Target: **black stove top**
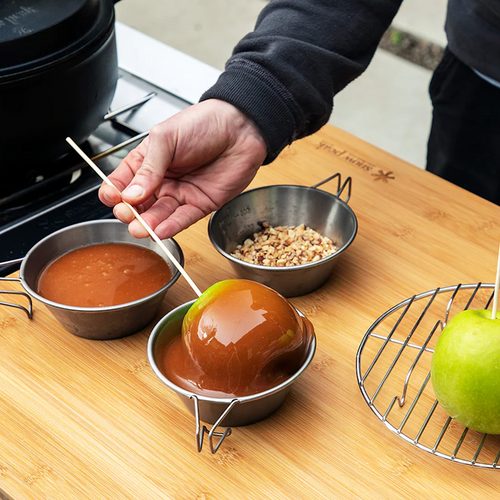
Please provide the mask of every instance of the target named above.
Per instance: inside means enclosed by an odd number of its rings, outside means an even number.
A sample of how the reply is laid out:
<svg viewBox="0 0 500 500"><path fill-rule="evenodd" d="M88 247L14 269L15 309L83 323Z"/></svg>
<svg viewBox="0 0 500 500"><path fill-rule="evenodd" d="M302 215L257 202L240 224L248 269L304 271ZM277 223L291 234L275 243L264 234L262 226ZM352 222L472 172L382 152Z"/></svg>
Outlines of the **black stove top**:
<svg viewBox="0 0 500 500"><path fill-rule="evenodd" d="M82 165L78 161L74 164L80 167L56 178L26 188L20 196L15 192L11 200L0 205L0 263L7 261L24 257L32 246L49 234L69 225L84 221L112 217L112 210L101 203L96 195L101 181L88 166ZM5 276L16 270L18 265L0 267L1 275ZM100 166L108 175L114 168L111 162L101 161ZM3 200L9 200L8 196Z"/></svg>
<svg viewBox="0 0 500 500"><path fill-rule="evenodd" d="M61 161L64 165L57 165L35 179L14 192L0 190L0 277L5 276L19 268L18 264L1 267L1 263L24 257L31 247L46 236L64 227L81 222L112 217L112 210L101 203L96 194L102 181L81 159L76 153L72 153ZM146 136L150 127L190 105L185 101L121 70L112 109L117 110L109 114L83 147L105 173L109 174L116 168L124 156Z"/></svg>

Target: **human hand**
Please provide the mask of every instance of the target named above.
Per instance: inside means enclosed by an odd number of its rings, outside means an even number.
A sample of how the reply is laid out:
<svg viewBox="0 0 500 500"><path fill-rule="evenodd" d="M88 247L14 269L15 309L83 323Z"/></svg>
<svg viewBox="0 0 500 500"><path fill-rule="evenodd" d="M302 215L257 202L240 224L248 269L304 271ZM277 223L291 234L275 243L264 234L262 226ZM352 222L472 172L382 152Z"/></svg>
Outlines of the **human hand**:
<svg viewBox="0 0 500 500"><path fill-rule="evenodd" d="M114 215L123 222L129 223L129 232L136 238L148 237L148 234L122 200L136 207L146 221L162 240L173 236L229 201L245 189L254 177L267 155L266 143L254 122L232 105L224 101L211 99L192 106L152 128L148 137L126 156L109 178L122 193L104 183L99 190L99 199L108 206L114 206Z"/></svg>

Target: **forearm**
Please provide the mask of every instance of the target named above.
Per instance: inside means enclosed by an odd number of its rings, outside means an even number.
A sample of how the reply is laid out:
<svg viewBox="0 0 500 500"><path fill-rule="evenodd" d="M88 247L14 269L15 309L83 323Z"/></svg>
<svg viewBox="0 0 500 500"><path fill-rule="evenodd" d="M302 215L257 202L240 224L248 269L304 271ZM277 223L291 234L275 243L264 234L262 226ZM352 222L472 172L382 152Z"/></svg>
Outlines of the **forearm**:
<svg viewBox="0 0 500 500"><path fill-rule="evenodd" d="M255 30L240 41L219 80L201 99L206 99L215 97L232 103L250 117L260 129L268 145L268 157L265 162L272 161L286 145L296 139L315 132L329 119L333 104L333 96L363 72L368 65L384 32L388 27L402 0L272 0L263 10L258 19Z"/></svg>

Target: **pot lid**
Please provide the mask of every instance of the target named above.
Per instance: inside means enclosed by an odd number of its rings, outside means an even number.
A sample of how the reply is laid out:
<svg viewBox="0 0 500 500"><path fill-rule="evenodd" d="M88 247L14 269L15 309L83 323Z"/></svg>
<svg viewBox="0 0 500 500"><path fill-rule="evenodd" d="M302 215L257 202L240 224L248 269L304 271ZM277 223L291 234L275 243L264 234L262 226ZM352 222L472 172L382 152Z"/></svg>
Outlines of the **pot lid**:
<svg viewBox="0 0 500 500"><path fill-rule="evenodd" d="M2 64L0 74L20 72L37 65L44 64L68 54L83 46L106 29L113 17L113 0L1 0L0 5L0 60Z"/></svg>

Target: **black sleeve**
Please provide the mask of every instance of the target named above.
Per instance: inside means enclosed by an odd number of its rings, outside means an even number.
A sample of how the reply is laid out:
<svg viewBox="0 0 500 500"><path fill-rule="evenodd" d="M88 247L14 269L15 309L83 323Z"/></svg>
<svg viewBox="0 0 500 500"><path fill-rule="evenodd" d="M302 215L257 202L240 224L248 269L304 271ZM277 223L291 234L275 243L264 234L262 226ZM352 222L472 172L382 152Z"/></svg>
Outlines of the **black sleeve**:
<svg viewBox="0 0 500 500"><path fill-rule="evenodd" d="M363 72L371 60L383 34L390 24L403 0L271 0L260 14L254 31L243 38L237 45L222 74L215 85L202 95L201 100L215 98L227 101L239 108L257 124L267 142L268 154L265 163L273 161L283 148L295 140L315 132L327 122L333 108L333 96Z"/></svg>

